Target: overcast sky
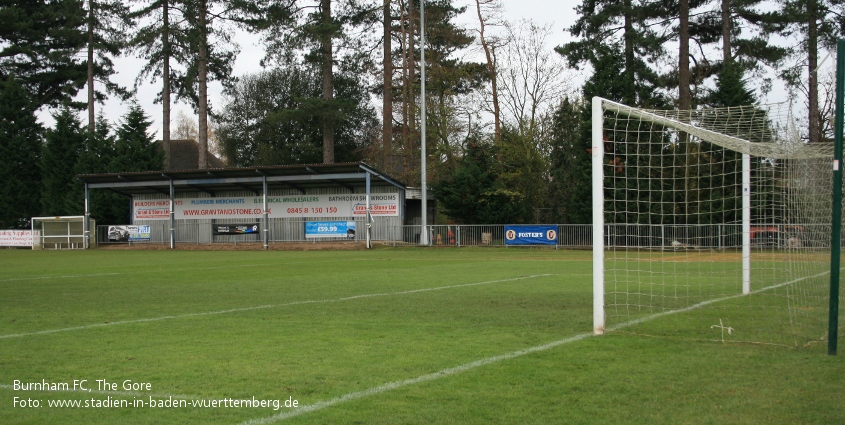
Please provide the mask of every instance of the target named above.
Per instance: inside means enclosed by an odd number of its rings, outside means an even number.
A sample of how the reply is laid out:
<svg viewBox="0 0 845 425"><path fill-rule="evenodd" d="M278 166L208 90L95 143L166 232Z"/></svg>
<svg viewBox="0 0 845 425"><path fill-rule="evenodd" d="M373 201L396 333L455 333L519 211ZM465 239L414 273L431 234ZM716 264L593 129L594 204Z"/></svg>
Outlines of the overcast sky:
<svg viewBox="0 0 845 425"><path fill-rule="evenodd" d="M505 18L510 21L517 21L521 19L530 19L538 23L554 25L550 48L563 43L569 38L566 29L575 21L574 9L581 0L502 0L505 6ZM236 38L241 50L234 67L234 76L257 72L261 69L259 62L264 54L263 46L258 45L257 38L247 34ZM154 84L146 83L138 89L137 100L145 111L154 121L153 128L157 137L161 137L161 105L153 102L155 95L160 89L160 80ZM140 60L130 57L115 60L115 68L118 72L112 79L119 84L131 87L142 64ZM105 111L107 119L115 124L126 111L128 104L115 99L110 99L104 104L97 104L95 108L98 115L101 111ZM478 26L474 0L456 0L455 5L468 5L467 12L460 18L460 23L466 26ZM220 107L222 99L222 86L216 82L210 82L209 87L209 98L214 107ZM192 107L184 103L176 103L172 105L171 126L173 132L177 112L181 110L193 115ZM53 121L48 110L42 110L39 117L46 126L53 126ZM88 98L84 89L77 96L78 100L84 101ZM84 115L80 114L80 119L87 120Z"/></svg>
<svg viewBox="0 0 845 425"><path fill-rule="evenodd" d="M582 0L502 0L505 7L505 19L512 22L522 19L529 19L537 23L552 26L552 34L549 40L549 54L554 54L553 47L572 40L567 29L576 21L575 7L580 4ZM258 37L247 34L236 36L241 51L234 66L234 76L258 72L261 68L259 62L264 55L263 47L258 44ZM153 102L155 95L160 89L160 80L154 84L146 83L139 88L137 95L138 102L154 122L153 127L156 137L161 137L161 105ZM117 59L115 69L119 71L112 79L119 84L131 87L142 64L140 60L131 57ZM111 123L117 123L119 119L126 111L128 104L112 99L103 104L96 104L97 115L102 109ZM458 22L468 28L473 29L478 25L474 0L455 0L455 6L468 5L466 13L459 18ZM218 82L209 82L209 99L214 108L222 107L222 88ZM177 113L183 111L193 115L192 107L184 103L172 104L171 129L174 130ZM53 122L49 112L45 110L40 113L40 118L45 125L52 126ZM785 94L770 96L771 101L785 100ZM83 89L78 96L78 100L86 101L86 93ZM482 61L484 57L479 57L474 60ZM81 114L81 119L87 119Z"/></svg>

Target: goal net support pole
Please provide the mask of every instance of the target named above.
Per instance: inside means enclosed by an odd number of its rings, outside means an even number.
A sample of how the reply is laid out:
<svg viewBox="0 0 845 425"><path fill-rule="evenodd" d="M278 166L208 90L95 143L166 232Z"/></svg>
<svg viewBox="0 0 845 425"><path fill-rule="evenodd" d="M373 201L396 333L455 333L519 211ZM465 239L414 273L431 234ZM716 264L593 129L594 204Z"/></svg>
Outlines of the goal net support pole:
<svg viewBox="0 0 845 425"><path fill-rule="evenodd" d="M747 295L751 293L751 159L749 154L743 152L742 157L742 233L741 237L742 253L742 293Z"/></svg>
<svg viewBox="0 0 845 425"><path fill-rule="evenodd" d="M845 40L839 40L837 44L837 59L836 98L834 128L834 153L832 210L833 222L831 248L831 271L829 308L828 355L837 355L838 329L841 246L841 236L843 160L843 118L845 106Z"/></svg>
<svg viewBox="0 0 845 425"><path fill-rule="evenodd" d="M603 168L604 146L603 134L604 114L602 106L603 99L595 96L592 100L592 147L591 151L592 183L592 206L593 258L593 291L594 333L598 335L603 334L605 327L604 294L604 221Z"/></svg>

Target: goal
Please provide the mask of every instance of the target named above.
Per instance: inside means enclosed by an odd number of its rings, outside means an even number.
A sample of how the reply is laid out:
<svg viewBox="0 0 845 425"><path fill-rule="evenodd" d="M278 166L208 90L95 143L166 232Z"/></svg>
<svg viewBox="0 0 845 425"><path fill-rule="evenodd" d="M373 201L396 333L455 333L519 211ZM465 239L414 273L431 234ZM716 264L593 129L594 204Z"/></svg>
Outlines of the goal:
<svg viewBox="0 0 845 425"><path fill-rule="evenodd" d="M56 216L54 217L33 217L31 221L31 227L33 234L33 250L54 249L86 249L85 216ZM91 234L90 243L96 244L96 237ZM91 220L91 228L96 229L95 220Z"/></svg>
<svg viewBox="0 0 845 425"><path fill-rule="evenodd" d="M830 259L833 143L803 143L794 125L788 104L671 111L639 109L594 97L592 129L594 332L617 331L695 339L799 346L824 339L827 329L827 303L830 273Z"/></svg>

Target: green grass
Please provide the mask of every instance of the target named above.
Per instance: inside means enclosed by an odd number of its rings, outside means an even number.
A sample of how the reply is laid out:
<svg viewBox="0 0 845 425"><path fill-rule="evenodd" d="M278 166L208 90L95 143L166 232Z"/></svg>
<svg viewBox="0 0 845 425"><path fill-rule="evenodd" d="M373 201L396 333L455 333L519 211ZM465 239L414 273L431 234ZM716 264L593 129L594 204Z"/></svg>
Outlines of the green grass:
<svg viewBox="0 0 845 425"><path fill-rule="evenodd" d="M453 249L381 248L370 251L313 252L81 251L0 251L0 423L239 424L250 420L287 423L413 424L468 423L835 423L845 416L845 361L826 355L824 343L800 349L641 336L621 331L597 337L566 339L590 334L592 326L590 252L523 249ZM153 400L248 399L297 400L300 406L318 407L304 413L301 408L156 408L142 407L96 408L48 407L48 400L142 400L146 403ZM150 392L84 392L14 391L12 382L68 382L85 379L96 390L96 380L151 382ZM14 398L40 400L41 408L13 407ZM656 327L672 328L676 316L653 320ZM288 418L274 418L276 414L298 414Z"/></svg>

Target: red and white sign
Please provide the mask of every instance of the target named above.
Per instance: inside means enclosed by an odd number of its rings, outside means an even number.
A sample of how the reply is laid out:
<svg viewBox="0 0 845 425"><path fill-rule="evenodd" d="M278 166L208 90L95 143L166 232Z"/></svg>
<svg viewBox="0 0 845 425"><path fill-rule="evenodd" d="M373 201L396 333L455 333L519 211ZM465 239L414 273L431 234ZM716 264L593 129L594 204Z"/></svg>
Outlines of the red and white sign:
<svg viewBox="0 0 845 425"><path fill-rule="evenodd" d="M29 230L0 230L0 246L17 247L31 247L33 244L33 231Z"/></svg>
<svg viewBox="0 0 845 425"><path fill-rule="evenodd" d="M367 196L363 194L318 194L314 195L268 196L268 218L340 218L366 215ZM263 197L204 197L202 198L182 198L174 200L174 219L210 219L259 218L263 217ZM133 200L133 220L154 220L169 219L170 209L170 200ZM394 193L370 194L370 211L372 216L399 216L399 193Z"/></svg>

